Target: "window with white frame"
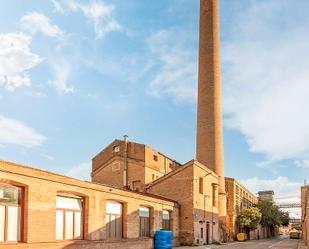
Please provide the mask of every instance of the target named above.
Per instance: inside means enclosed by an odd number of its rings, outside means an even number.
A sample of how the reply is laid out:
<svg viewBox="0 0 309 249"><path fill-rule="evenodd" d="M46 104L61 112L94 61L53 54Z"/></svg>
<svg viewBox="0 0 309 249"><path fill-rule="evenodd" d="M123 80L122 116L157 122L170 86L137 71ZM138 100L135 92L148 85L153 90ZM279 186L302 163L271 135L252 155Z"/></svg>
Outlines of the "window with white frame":
<svg viewBox="0 0 309 249"><path fill-rule="evenodd" d="M123 229L122 212L122 204L120 203L114 202L110 202L110 201L106 203L106 238L111 239L120 239L123 237L122 233Z"/></svg>
<svg viewBox="0 0 309 249"><path fill-rule="evenodd" d="M17 242L21 240L21 215L22 189L11 185L0 184L0 243L13 242Z"/></svg>
<svg viewBox="0 0 309 249"><path fill-rule="evenodd" d="M150 237L150 209L146 207L142 207L139 209L140 225L140 233L139 231L140 237Z"/></svg>
<svg viewBox="0 0 309 249"><path fill-rule="evenodd" d="M83 239L83 199L78 197L74 197L62 196L57 196L56 219L56 240L66 240Z"/></svg>

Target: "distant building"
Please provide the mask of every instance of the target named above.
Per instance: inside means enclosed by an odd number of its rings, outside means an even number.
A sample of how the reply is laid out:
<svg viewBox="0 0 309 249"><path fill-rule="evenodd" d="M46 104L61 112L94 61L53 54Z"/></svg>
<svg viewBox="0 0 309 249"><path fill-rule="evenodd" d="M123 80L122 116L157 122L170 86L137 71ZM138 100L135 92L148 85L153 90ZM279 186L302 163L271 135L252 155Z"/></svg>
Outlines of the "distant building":
<svg viewBox="0 0 309 249"><path fill-rule="evenodd" d="M259 191L258 194L258 200L265 201L270 201L274 202L274 191L272 190L268 190L266 191Z"/></svg>
<svg viewBox="0 0 309 249"><path fill-rule="evenodd" d="M237 223L237 218L240 212L243 208L247 208L252 206L258 202L258 201L257 197L241 184L233 178L225 177L225 184L227 195L227 219L226 223L228 232L230 238L235 238L235 236L239 231L240 233L240 228L238 222Z"/></svg>

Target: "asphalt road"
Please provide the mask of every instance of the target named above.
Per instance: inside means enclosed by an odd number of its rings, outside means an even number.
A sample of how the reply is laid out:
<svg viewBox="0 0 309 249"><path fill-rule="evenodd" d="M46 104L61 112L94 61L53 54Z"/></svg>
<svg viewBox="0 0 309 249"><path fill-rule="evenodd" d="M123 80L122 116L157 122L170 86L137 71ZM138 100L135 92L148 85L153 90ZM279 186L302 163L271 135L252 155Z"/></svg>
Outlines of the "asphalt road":
<svg viewBox="0 0 309 249"><path fill-rule="evenodd" d="M296 239L292 240L290 239L286 236L282 236L276 238L264 240L255 240L244 242L236 242L218 246L207 246L195 247L193 248L204 249L234 249L297 249L297 247L299 240ZM189 248L191 247L180 247L182 249Z"/></svg>

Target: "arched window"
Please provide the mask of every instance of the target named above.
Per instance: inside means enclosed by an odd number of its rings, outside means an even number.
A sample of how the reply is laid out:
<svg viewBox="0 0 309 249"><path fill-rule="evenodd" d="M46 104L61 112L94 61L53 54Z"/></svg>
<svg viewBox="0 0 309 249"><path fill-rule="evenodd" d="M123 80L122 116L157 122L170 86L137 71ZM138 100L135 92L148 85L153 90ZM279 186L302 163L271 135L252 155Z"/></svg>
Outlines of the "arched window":
<svg viewBox="0 0 309 249"><path fill-rule="evenodd" d="M22 204L21 206L22 200L22 189L18 187L10 185L0 183L0 243L13 242L17 242L21 240L21 224Z"/></svg>
<svg viewBox="0 0 309 249"><path fill-rule="evenodd" d="M123 236L123 222L122 213L123 207L121 203L114 202L110 201L109 200L106 204L106 238L109 239L121 239Z"/></svg>
<svg viewBox="0 0 309 249"><path fill-rule="evenodd" d="M83 239L83 199L79 197L75 197L58 195L57 197L56 216L56 240L64 240Z"/></svg>
<svg viewBox="0 0 309 249"><path fill-rule="evenodd" d="M150 237L150 209L146 207L140 207L139 211L140 223L140 232L139 230L140 237Z"/></svg>

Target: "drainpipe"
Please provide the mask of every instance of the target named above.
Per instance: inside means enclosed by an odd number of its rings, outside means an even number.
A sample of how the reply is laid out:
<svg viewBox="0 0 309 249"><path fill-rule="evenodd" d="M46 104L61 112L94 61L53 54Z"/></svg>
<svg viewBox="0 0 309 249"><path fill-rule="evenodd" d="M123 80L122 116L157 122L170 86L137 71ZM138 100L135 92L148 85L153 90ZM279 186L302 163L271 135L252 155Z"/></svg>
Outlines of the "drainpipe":
<svg viewBox="0 0 309 249"><path fill-rule="evenodd" d="M123 180L123 184L125 188L129 188L128 183L128 159L127 161L128 157L128 136L126 135L124 135L124 165Z"/></svg>

